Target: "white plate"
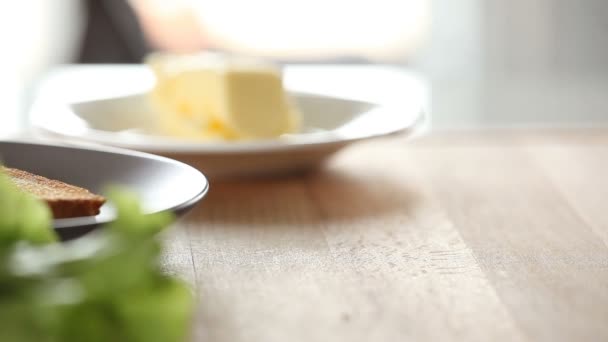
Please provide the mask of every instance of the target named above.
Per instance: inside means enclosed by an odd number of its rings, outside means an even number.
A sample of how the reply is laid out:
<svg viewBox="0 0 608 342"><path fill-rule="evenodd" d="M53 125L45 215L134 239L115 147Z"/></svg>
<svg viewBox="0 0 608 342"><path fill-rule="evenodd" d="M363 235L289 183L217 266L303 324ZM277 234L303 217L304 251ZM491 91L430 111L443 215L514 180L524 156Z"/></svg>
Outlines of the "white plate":
<svg viewBox="0 0 608 342"><path fill-rule="evenodd" d="M97 66L64 67L52 73L42 82L31 110L30 122L37 132L73 143L98 143L166 155L192 164L211 176L255 175L298 170L314 166L336 151L352 142L395 134L412 134L424 119L425 90L418 80L396 69L339 67L286 67L285 72L286 87L301 109L303 126L302 131L271 140L239 142L197 142L166 137L156 134L153 112L146 98L146 93L153 85L153 77L144 66Z"/></svg>

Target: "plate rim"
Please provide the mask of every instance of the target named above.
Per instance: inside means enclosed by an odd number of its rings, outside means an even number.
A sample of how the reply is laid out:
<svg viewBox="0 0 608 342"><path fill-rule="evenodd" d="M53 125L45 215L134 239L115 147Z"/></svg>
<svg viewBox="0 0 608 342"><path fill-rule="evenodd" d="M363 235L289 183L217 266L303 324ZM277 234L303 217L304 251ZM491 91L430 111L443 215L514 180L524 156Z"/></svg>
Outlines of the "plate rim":
<svg viewBox="0 0 608 342"><path fill-rule="evenodd" d="M189 170L201 180L203 184L202 188L193 196L185 201L163 210L178 215L183 214L193 207L203 199L209 191L210 183L207 177L199 170L185 163L169 158L144 152L116 147L103 145L87 146L77 146L62 144L58 142L39 142L15 138L0 139L0 144L11 144L30 145L44 147L48 146L68 149L73 150L83 150L116 154L125 155L138 158L151 159L175 165ZM98 226L107 224L115 220L115 216L100 218L94 217L81 217L61 219L53 219L53 227L60 235L62 230L80 229L93 228ZM154 211L146 214L152 214L162 211Z"/></svg>
<svg viewBox="0 0 608 342"><path fill-rule="evenodd" d="M290 141L281 138L252 141L222 142L200 142L159 137L146 138L144 134L131 137L143 137L143 140L117 139L121 133L110 132L86 127L85 122L74 113L69 107L72 102L49 102L56 107L50 109L46 108L43 115L41 107L45 104L44 95L39 95L31 106L29 114L29 121L34 133L44 137L50 137L61 141L77 143L85 143L154 153L201 154L215 155L230 154L284 152L338 145L345 145L358 141L403 134L407 135L415 132L420 125L427 120L428 115L422 106L418 105L415 110L395 104L385 104L367 100L335 96L312 92L306 92L288 89L289 93L298 95L319 97L340 100L365 102L376 106L371 110L378 110L383 112L400 111L408 111L410 116L403 120L403 124L387 131L371 131L350 136L344 136L336 134L337 130L315 133L305 133ZM49 127L48 123L51 118L66 117L74 123L78 122L82 125L80 134L75 134L66 130ZM137 95L145 95L145 91L137 91L117 96L98 97L93 100L106 100ZM397 114L385 114L393 116Z"/></svg>

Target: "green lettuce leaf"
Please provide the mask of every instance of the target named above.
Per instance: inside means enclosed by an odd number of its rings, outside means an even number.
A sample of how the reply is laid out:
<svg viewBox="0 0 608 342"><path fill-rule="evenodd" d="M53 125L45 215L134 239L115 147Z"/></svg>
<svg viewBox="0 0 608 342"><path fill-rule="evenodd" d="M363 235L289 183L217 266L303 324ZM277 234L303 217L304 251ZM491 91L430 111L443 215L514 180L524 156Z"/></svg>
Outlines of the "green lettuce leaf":
<svg viewBox="0 0 608 342"><path fill-rule="evenodd" d="M20 241L25 241L36 244L43 244L57 241L57 236L51 226L51 213L47 206L29 195L19 191L4 173L0 171L0 250L11 247L16 243Z"/></svg>
<svg viewBox="0 0 608 342"><path fill-rule="evenodd" d="M162 272L159 263L162 247L157 235L173 221L171 213L144 215L134 194L117 188L111 189L109 199L117 208L117 219L106 227L74 241L59 243L51 225L51 217L46 205L19 191L0 173L0 341L23 342L67 342L86 341L165 342L184 341L188 336L193 307L192 292L183 282Z"/></svg>

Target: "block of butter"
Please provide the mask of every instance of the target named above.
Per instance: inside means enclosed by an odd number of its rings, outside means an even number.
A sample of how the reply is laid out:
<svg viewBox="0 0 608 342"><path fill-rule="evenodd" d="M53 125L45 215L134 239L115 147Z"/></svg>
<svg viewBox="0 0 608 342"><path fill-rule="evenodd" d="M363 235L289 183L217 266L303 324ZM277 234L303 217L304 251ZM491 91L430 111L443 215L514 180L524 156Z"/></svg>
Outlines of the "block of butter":
<svg viewBox="0 0 608 342"><path fill-rule="evenodd" d="M299 113L283 88L281 71L275 66L256 60L209 54L191 55L173 55L156 53L147 57L146 62L156 75L156 83L151 93L151 101L158 110L160 127L167 134L184 138L226 140L275 138L283 134L296 132L299 127Z"/></svg>

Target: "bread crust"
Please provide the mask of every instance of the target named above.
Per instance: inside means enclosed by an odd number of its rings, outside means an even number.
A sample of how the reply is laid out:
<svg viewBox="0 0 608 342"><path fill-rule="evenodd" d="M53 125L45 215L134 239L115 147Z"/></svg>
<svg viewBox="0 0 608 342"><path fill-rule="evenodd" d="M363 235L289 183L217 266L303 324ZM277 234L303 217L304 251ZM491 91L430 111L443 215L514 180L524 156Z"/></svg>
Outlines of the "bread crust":
<svg viewBox="0 0 608 342"><path fill-rule="evenodd" d="M99 214L101 206L106 202L105 198L90 192L89 190L59 181L50 179L21 170L17 169L3 167L4 171L20 190L31 194L47 203L52 213L54 218L66 218L88 216L93 216Z"/></svg>

